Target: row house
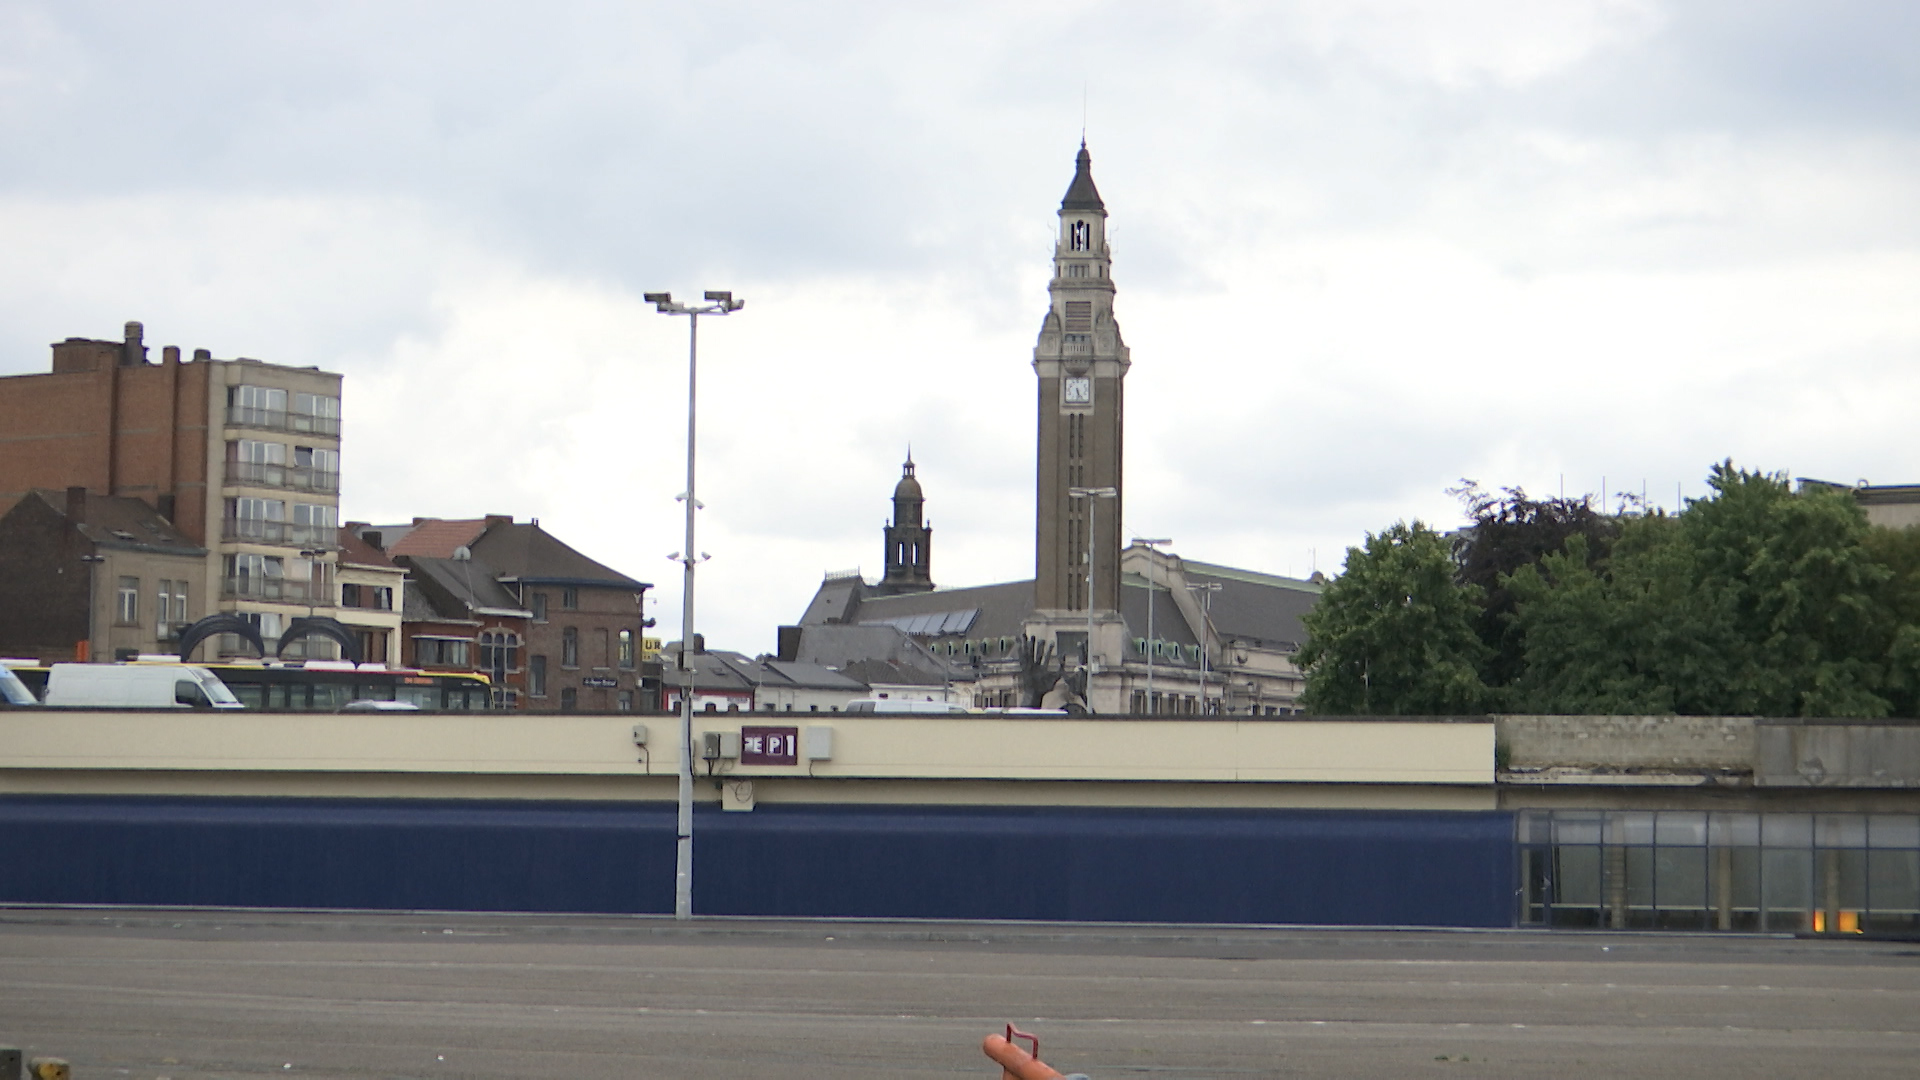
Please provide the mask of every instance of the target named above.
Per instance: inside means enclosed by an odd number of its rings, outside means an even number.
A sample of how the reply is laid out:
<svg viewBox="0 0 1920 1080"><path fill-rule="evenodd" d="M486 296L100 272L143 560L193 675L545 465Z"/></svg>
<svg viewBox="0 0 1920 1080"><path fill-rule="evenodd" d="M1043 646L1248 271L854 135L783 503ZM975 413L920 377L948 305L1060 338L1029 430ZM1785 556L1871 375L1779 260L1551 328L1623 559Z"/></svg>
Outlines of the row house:
<svg viewBox="0 0 1920 1080"><path fill-rule="evenodd" d="M635 711L653 708L659 700L659 662L643 654L645 591L651 587L595 561L546 532L536 520L520 524L505 514L472 519L417 518L405 525L355 526L357 534L410 572L419 584L409 590L402 632L413 651L407 659L426 668L477 670L489 675L502 690L505 704L530 711Z"/></svg>

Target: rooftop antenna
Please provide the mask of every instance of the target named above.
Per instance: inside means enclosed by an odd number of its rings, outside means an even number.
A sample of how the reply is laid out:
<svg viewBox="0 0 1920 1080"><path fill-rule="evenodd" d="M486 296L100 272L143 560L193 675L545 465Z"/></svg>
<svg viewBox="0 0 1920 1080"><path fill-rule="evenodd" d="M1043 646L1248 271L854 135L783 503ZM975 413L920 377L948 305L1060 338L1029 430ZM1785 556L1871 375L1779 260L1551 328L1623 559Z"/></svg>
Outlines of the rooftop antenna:
<svg viewBox="0 0 1920 1080"><path fill-rule="evenodd" d="M1089 89L1087 80L1083 80L1083 112L1082 135L1081 142L1083 149L1086 143Z"/></svg>

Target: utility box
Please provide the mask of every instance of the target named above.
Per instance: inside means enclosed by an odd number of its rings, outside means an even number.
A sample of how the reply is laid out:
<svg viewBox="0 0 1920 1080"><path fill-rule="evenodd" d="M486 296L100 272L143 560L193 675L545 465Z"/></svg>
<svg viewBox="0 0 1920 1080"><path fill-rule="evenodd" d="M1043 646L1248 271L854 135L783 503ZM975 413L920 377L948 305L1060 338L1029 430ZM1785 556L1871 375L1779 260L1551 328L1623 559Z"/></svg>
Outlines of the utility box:
<svg viewBox="0 0 1920 1080"><path fill-rule="evenodd" d="M826 726L809 726L804 729L802 752L805 761L830 761L833 756L834 728Z"/></svg>
<svg viewBox="0 0 1920 1080"><path fill-rule="evenodd" d="M632 739L635 747L644 747L648 745L649 729L646 724L633 724L632 729Z"/></svg>
<svg viewBox="0 0 1920 1080"><path fill-rule="evenodd" d="M702 733L702 759L707 760L737 760L740 755L740 737L738 732L722 731L708 731Z"/></svg>

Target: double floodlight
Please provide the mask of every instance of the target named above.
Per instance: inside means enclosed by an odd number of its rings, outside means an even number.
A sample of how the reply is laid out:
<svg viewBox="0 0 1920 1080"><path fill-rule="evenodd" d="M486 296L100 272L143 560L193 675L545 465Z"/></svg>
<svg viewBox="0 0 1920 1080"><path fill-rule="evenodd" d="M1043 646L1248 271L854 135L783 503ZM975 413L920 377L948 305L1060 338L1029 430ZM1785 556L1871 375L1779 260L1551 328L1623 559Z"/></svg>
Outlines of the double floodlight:
<svg viewBox="0 0 1920 1080"><path fill-rule="evenodd" d="M651 292L642 294L646 302L654 304L659 312L673 314L724 314L741 309L744 305L744 300L735 300L730 291L707 290L703 295L709 306L691 307L683 302L674 301L669 292Z"/></svg>

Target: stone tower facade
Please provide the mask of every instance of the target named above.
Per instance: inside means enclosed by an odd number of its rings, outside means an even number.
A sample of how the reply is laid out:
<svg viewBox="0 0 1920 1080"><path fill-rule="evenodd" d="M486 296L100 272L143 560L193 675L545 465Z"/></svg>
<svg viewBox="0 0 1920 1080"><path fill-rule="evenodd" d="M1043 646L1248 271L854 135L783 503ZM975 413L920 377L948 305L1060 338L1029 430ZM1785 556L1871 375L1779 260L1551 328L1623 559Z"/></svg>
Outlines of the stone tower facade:
<svg viewBox="0 0 1920 1080"><path fill-rule="evenodd" d="M1118 610L1122 510L1123 388L1131 360L1113 313L1114 286L1105 228L1107 213L1090 173L1090 156L1083 141L1077 157L1075 174L1058 212L1060 223L1048 309L1034 351L1038 413L1035 607L1047 611ZM1117 493L1111 498L1072 498L1069 490L1111 488ZM1087 556L1092 551L1093 595L1087 596Z"/></svg>
<svg viewBox="0 0 1920 1080"><path fill-rule="evenodd" d="M885 573L875 592L878 596L931 591L934 587L930 570L931 528L923 521L924 495L915 475L915 465L909 453L893 496L894 511L892 523L884 528L886 546Z"/></svg>

